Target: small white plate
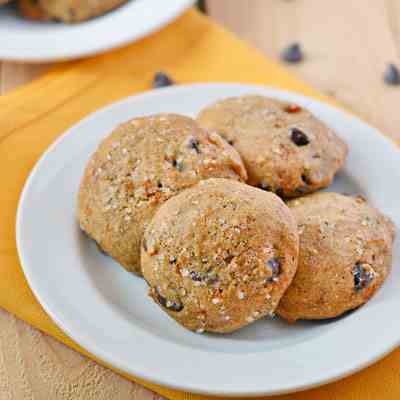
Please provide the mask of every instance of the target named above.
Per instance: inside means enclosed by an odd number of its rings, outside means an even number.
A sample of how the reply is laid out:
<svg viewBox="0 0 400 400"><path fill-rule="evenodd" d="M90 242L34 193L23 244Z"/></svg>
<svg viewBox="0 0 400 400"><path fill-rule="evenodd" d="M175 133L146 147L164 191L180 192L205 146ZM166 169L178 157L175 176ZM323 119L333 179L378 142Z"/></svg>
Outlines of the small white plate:
<svg viewBox="0 0 400 400"><path fill-rule="evenodd" d="M31 287L43 307L58 325L72 338L91 353L118 369L155 383L192 392L233 396L274 394L304 389L334 380L354 372L377 360L400 343L400 319L396 317L400 304L400 291L398 287L400 276L399 245L396 241L393 273L378 294L365 306L340 319L324 322L287 324L280 320L262 320L236 333L229 335L194 334L181 327L160 310L146 295L146 285L143 280L127 273L109 258L99 253L93 244L81 234L76 219L76 201L79 183L86 163L101 139L108 135L114 126L133 117L161 112L172 112L194 115L204 106L224 97L255 93L295 102L308 108L338 132L350 146L350 154L346 166L330 189L341 192L362 194L400 225L399 193L400 171L400 154L397 148L374 129L352 116L330 106L295 94L261 87L235 84L198 84L167 88L128 98L88 116L54 143L34 168L22 194L17 217L17 245L24 271Z"/></svg>
<svg viewBox="0 0 400 400"><path fill-rule="evenodd" d="M14 5L0 7L0 59L30 62L45 62L83 57L106 51L137 40L159 29L174 19L186 9L193 4L195 0L130 0L125 4L109 13L85 22L72 25L54 22L39 22L23 19L17 12Z"/></svg>

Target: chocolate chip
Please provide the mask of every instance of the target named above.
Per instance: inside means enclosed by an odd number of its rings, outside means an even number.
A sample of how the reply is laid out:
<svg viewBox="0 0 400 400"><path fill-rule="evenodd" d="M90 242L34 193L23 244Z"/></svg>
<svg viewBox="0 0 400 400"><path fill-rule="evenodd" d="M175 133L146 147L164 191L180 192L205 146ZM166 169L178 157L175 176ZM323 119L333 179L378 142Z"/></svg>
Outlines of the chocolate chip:
<svg viewBox="0 0 400 400"><path fill-rule="evenodd" d="M229 145L233 145L234 143L234 141L232 140L227 140L227 141Z"/></svg>
<svg viewBox="0 0 400 400"><path fill-rule="evenodd" d="M190 148L195 150L197 154L200 154L201 152L199 146L200 145L199 141L195 138L191 137L189 140L189 146Z"/></svg>
<svg viewBox="0 0 400 400"><path fill-rule="evenodd" d="M202 281L202 278L200 274L195 271L191 271L190 274L192 280L195 281Z"/></svg>
<svg viewBox="0 0 400 400"><path fill-rule="evenodd" d="M233 255L230 255L228 256L223 260L228 264L232 261L234 257Z"/></svg>
<svg viewBox="0 0 400 400"><path fill-rule="evenodd" d="M302 109L299 105L293 104L291 104L287 106L283 109L288 113L297 113L301 111Z"/></svg>
<svg viewBox="0 0 400 400"><path fill-rule="evenodd" d="M277 188L275 192L277 196L282 197L284 196L284 190L281 188Z"/></svg>
<svg viewBox="0 0 400 400"><path fill-rule="evenodd" d="M266 262L266 266L271 269L272 273L272 275L271 280L272 280L278 276L280 276L279 275L281 271L281 263L279 258L277 257L273 257L275 258L272 258Z"/></svg>
<svg viewBox="0 0 400 400"><path fill-rule="evenodd" d="M175 264L177 262L177 258L175 256L171 256L169 257L169 261L171 264Z"/></svg>
<svg viewBox="0 0 400 400"><path fill-rule="evenodd" d="M352 271L354 279L354 287L355 291L359 291L363 289L367 288L374 278L374 274L369 270L368 270L360 263L356 263Z"/></svg>
<svg viewBox="0 0 400 400"><path fill-rule="evenodd" d="M305 171L301 176L301 180L303 181L304 185L304 186L297 187L295 190L296 193L300 194L304 194L309 192L309 187L307 186L312 184L312 182L309 176Z"/></svg>
<svg viewBox="0 0 400 400"><path fill-rule="evenodd" d="M308 175L304 173L301 176L302 181L307 185L313 184L312 183Z"/></svg>
<svg viewBox="0 0 400 400"><path fill-rule="evenodd" d="M393 64L389 64L384 74L384 80L386 84L391 85L400 85L400 73L398 68Z"/></svg>
<svg viewBox="0 0 400 400"><path fill-rule="evenodd" d="M171 311L178 312L182 310L183 308L183 304L179 302L177 302L171 301L164 297L160 294L157 288L155 290L157 297L157 299L160 304L161 305L167 309Z"/></svg>
<svg viewBox="0 0 400 400"><path fill-rule="evenodd" d="M173 159L172 162L173 167L174 167L180 172L182 172L184 168L183 163L179 161L178 161L175 159Z"/></svg>
<svg viewBox="0 0 400 400"><path fill-rule="evenodd" d="M287 62L290 63L297 63L303 60L304 57L303 54L301 47L299 43L292 43L286 48L282 51L281 56L282 60Z"/></svg>
<svg viewBox="0 0 400 400"><path fill-rule="evenodd" d="M267 191L271 191L271 186L264 182L262 182L257 186L261 189Z"/></svg>
<svg viewBox="0 0 400 400"><path fill-rule="evenodd" d="M143 249L147 252L147 250L148 250L146 241L143 237L142 245Z"/></svg>
<svg viewBox="0 0 400 400"><path fill-rule="evenodd" d="M157 185L158 188L162 188L163 186L161 182L158 182Z"/></svg>
<svg viewBox="0 0 400 400"><path fill-rule="evenodd" d="M291 128L290 131L290 137L293 143L297 145L298 146L303 146L309 144L310 141L309 140L306 134L299 129L297 128Z"/></svg>
<svg viewBox="0 0 400 400"><path fill-rule="evenodd" d="M159 88L169 86L174 84L175 83L168 75L163 72L157 72L154 77L153 80L152 84L153 88Z"/></svg>

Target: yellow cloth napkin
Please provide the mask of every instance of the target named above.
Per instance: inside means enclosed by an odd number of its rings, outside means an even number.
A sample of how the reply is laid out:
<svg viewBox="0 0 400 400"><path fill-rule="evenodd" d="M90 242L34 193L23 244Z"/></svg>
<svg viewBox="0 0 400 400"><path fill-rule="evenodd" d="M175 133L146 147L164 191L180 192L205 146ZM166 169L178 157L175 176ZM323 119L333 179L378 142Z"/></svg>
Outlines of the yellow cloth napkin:
<svg viewBox="0 0 400 400"><path fill-rule="evenodd" d="M18 200L25 181L31 169L43 152L59 135L86 115L105 105L130 95L149 89L152 77L157 70L164 70L180 83L222 81L264 84L299 92L311 96L322 98L317 92L296 79L287 72L194 10L190 10L171 25L154 35L129 46L95 58L61 64L42 78L7 95L0 97L0 169L2 188L0 195L0 306L39 329L53 336L73 348L93 358L58 329L43 310L30 291L19 264L15 240L15 218ZM278 397L282 399L356 400L381 399L400 399L400 348L377 364L353 376L336 383L300 393ZM123 375L171 399L202 399L207 397L180 392L148 383L131 376Z"/></svg>

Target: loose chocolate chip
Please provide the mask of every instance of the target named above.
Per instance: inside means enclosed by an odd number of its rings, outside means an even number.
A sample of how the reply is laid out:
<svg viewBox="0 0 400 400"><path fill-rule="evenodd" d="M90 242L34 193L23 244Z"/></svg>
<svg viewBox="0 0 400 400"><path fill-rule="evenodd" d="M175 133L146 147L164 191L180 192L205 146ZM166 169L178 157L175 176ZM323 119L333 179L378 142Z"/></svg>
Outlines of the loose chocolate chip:
<svg viewBox="0 0 400 400"><path fill-rule="evenodd" d="M391 85L400 85L400 73L398 68L393 64L389 64L384 74L384 80L386 84Z"/></svg>
<svg viewBox="0 0 400 400"><path fill-rule="evenodd" d="M281 188L277 188L275 192L277 196L282 197L284 196L284 190Z"/></svg>
<svg viewBox="0 0 400 400"><path fill-rule="evenodd" d="M157 299L160 304L167 309L171 311L178 312L182 310L183 308L183 304L179 302L174 302L169 300L164 297L159 293L158 289L155 290L157 297Z"/></svg>
<svg viewBox="0 0 400 400"><path fill-rule="evenodd" d="M196 153L200 154L201 152L199 146L200 145L199 141L195 138L194 139L193 137L189 139L189 144L190 148L194 149L196 152Z"/></svg>
<svg viewBox="0 0 400 400"><path fill-rule="evenodd" d="M302 109L299 105L293 104L291 104L284 108L284 110L288 113L297 113L301 111Z"/></svg>
<svg viewBox="0 0 400 400"><path fill-rule="evenodd" d="M192 280L195 281L202 281L202 278L200 274L195 271L191 271L190 274Z"/></svg>
<svg viewBox="0 0 400 400"><path fill-rule="evenodd" d="M283 60L289 63L297 63L303 60L304 57L303 54L301 47L299 43L292 43L286 48L282 51L281 56L282 60Z"/></svg>
<svg viewBox="0 0 400 400"><path fill-rule="evenodd" d="M354 287L355 291L359 291L368 287L371 282L374 278L374 274L370 271L366 269L365 268L361 263L356 263L352 271L354 278Z"/></svg>
<svg viewBox="0 0 400 400"><path fill-rule="evenodd" d="M272 258L266 262L266 266L271 269L272 273L272 275L271 280L275 278L280 275L281 269L281 263L278 257L273 257L275 258Z"/></svg>
<svg viewBox="0 0 400 400"><path fill-rule="evenodd" d="M267 191L271 191L271 186L264 182L262 182L257 186L261 189Z"/></svg>
<svg viewBox="0 0 400 400"><path fill-rule="evenodd" d="M298 146L303 146L309 144L310 141L309 140L306 134L299 129L297 128L291 128L290 132L290 137L293 143L297 145Z"/></svg>
<svg viewBox="0 0 400 400"><path fill-rule="evenodd" d="M153 83L152 84L153 88L159 88L169 86L174 84L175 83L168 75L163 72L157 72L154 77L153 79Z"/></svg>

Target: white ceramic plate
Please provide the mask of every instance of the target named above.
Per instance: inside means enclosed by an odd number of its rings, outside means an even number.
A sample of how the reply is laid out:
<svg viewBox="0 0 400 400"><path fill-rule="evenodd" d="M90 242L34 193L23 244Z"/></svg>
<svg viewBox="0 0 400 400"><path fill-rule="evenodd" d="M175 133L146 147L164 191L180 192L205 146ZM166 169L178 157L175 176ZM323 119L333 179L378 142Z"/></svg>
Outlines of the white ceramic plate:
<svg viewBox="0 0 400 400"><path fill-rule="evenodd" d="M400 292L398 288L400 273L399 245L396 241L393 273L378 294L364 307L342 318L327 322L287 324L279 320L262 320L232 335L194 334L181 327L160 310L146 295L146 285L143 280L127 273L109 258L100 254L92 243L80 233L76 218L76 201L79 183L86 163L99 142L118 124L133 117L161 112L172 112L194 115L205 105L228 96L257 93L291 101L306 106L328 124L337 130L350 146L351 151L345 168L330 189L342 192L362 194L400 225L400 210L398 206L400 174L400 154L397 148L374 129L352 116L325 104L294 94L260 87L235 84L200 84L171 87L128 98L85 118L54 143L34 168L22 194L17 217L17 244L24 271L33 291L44 308L57 324L73 339L96 356L119 369L152 382L188 391L222 395L259 395L295 391L335 380L370 364L400 344L400 319L396 317L400 304Z"/></svg>
<svg viewBox="0 0 400 400"><path fill-rule="evenodd" d="M159 29L174 19L186 9L193 4L195 0L131 0L125 4L109 13L89 21L71 25L54 22L41 23L21 18L13 5L0 7L0 59L30 62L43 62L76 58L91 55L124 45L128 43L139 39Z"/></svg>

